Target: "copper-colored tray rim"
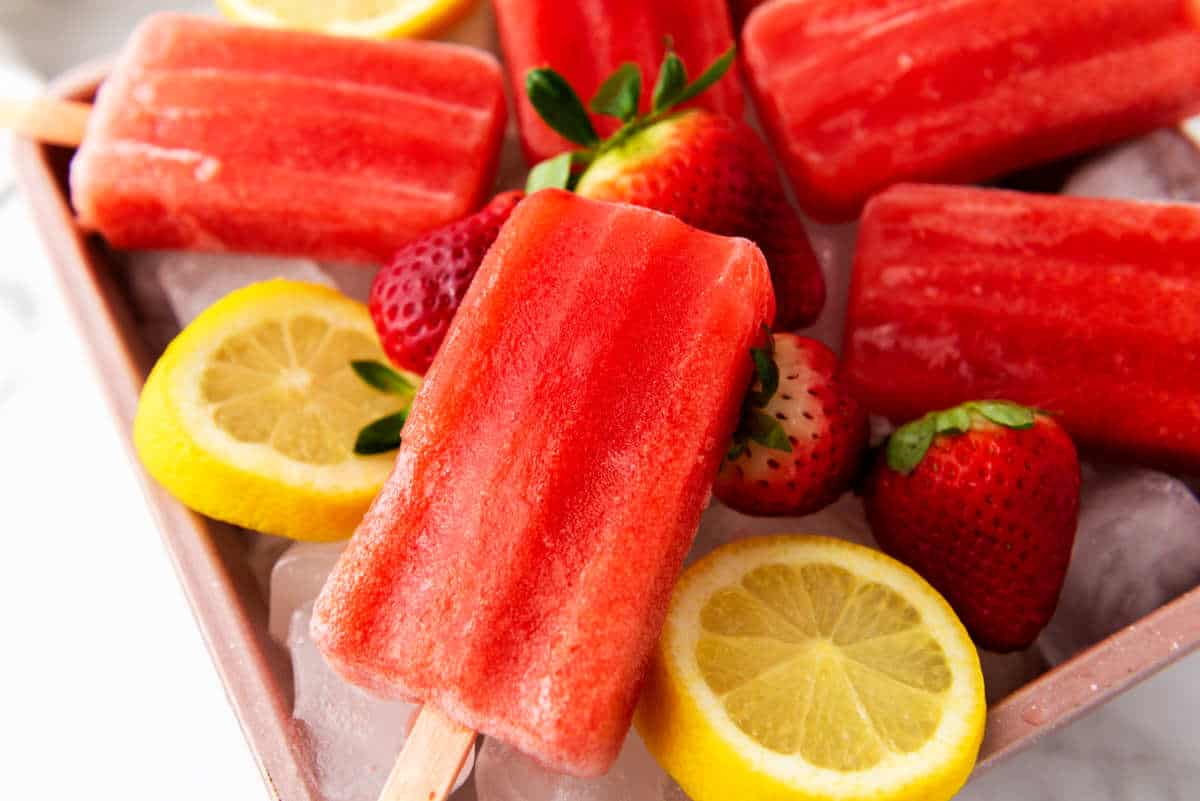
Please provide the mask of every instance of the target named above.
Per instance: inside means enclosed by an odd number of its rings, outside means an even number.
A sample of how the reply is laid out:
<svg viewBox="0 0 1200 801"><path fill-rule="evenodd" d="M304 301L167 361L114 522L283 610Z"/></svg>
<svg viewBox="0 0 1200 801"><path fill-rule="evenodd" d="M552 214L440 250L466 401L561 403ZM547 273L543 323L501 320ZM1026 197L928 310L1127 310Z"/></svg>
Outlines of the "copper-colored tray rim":
<svg viewBox="0 0 1200 801"><path fill-rule="evenodd" d="M273 798L289 801L320 801L306 761L308 757L290 716L290 696L270 667L261 633L246 613L207 523L173 499L143 472L133 456L131 430L139 391L152 360L133 327L129 305L104 270L85 232L79 228L53 168L52 148L22 139L15 148L19 180L35 214L62 287L90 351L108 401L143 484L146 496L226 691ZM1153 675L1200 646L1200 586L1047 673L991 707L977 771L986 770ZM89 65L68 73L50 87L55 96L89 98L106 72L106 65Z"/></svg>

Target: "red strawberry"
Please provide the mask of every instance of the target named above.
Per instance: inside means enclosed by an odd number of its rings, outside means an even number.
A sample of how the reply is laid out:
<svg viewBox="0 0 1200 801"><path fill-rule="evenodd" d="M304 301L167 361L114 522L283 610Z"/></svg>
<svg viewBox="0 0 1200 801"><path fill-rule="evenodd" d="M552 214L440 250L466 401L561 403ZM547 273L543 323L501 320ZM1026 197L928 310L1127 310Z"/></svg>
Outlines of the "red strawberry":
<svg viewBox="0 0 1200 801"><path fill-rule="evenodd" d="M792 334L774 334L773 357L769 350L754 351L758 379L747 399L734 444L713 488L718 498L728 506L749 514L797 516L814 513L838 499L858 473L869 434L866 414L836 375L836 356L821 342Z"/></svg>
<svg viewBox="0 0 1200 801"><path fill-rule="evenodd" d="M369 308L385 352L394 365L421 375L428 369L485 254L495 240L500 229L524 194L518 191L500 194L477 213L433 231L405 245L375 277L370 293Z"/></svg>
<svg viewBox="0 0 1200 801"><path fill-rule="evenodd" d="M868 478L865 499L868 519L878 543L889 553L914 568L945 596L980 646L1004 653L1029 647L1054 613L1071 555L1080 503L1080 469L1075 448L1067 433L1049 417L1005 401L981 401L930 414L895 431Z"/></svg>
<svg viewBox="0 0 1200 801"><path fill-rule="evenodd" d="M533 105L556 131L585 148L567 153L538 165L530 175L529 191L551 186L570 188L587 197L644 206L675 215L688 224L720 235L745 237L758 243L769 263L777 300L776 326L785 331L813 322L821 310L825 295L824 279L802 223L789 203L768 148L755 131L740 121L702 110L672 111L676 105L690 100L722 76L733 60L732 50L692 84L688 84L681 60L669 52L654 91L653 111L638 115L642 76L635 64L625 64L604 83L591 103L592 112L620 117L626 124L607 140L600 141L580 100L563 78L550 69L532 70L527 77L527 89Z"/></svg>

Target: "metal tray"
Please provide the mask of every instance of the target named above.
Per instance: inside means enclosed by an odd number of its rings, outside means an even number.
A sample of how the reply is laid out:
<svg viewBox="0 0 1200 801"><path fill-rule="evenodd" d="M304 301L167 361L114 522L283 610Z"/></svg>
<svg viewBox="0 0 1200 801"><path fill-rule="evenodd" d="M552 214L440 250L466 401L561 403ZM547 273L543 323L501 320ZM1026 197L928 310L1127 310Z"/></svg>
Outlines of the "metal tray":
<svg viewBox="0 0 1200 801"><path fill-rule="evenodd" d="M259 765L271 797L285 801L321 801L313 776L312 758L291 716L292 684L289 657L268 638L266 600L250 572L246 539L240 533L188 511L142 472L147 500L249 745ZM66 299L88 345L106 395L125 442L132 451L131 431L139 390L157 354L140 333L139 322L144 316L114 270L113 258L98 238L86 235L76 224L65 183L71 151L20 140L15 147L19 178L49 250ZM1195 589L1007 696L990 708L978 771L987 769L1114 697L1200 647L1200 588ZM52 86L53 94L88 101L106 72L102 65L70 72Z"/></svg>

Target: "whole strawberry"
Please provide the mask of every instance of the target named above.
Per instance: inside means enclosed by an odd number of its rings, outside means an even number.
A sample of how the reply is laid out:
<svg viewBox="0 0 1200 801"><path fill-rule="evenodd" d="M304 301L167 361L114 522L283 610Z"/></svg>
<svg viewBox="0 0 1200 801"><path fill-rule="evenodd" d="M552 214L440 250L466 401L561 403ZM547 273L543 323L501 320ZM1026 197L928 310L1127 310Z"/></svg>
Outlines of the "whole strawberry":
<svg viewBox="0 0 1200 801"><path fill-rule="evenodd" d="M860 468L869 433L866 413L836 376L836 356L821 342L792 334L775 334L768 348L754 351L757 379L744 405L743 417L730 452L719 474L713 491L724 504L750 515L799 516L813 513L836 501L850 486Z"/></svg>
<svg viewBox="0 0 1200 801"><path fill-rule="evenodd" d="M500 229L524 194L518 191L500 194L477 213L435 230L405 245L376 275L370 293L369 308L385 352L395 366L423 375L431 363L466 292L485 254L495 240Z"/></svg>
<svg viewBox="0 0 1200 801"><path fill-rule="evenodd" d="M672 214L692 226L720 235L745 237L758 243L770 266L777 302L776 326L786 331L812 322L818 316L825 299L824 279L802 223L789 203L768 148L755 131L742 122L703 110L674 111L675 107L695 97L723 76L733 60L732 50L689 85L682 61L672 52L668 52L653 93L652 111L638 115L642 76L636 64L624 64L601 87L589 105L593 112L617 117L625 123L610 139L600 141L579 98L563 78L550 69L531 70L526 79L531 102L551 127L585 148L558 156L534 167L527 189L532 191L549 186L568 188L590 198L639 205Z"/></svg>
<svg viewBox="0 0 1200 801"><path fill-rule="evenodd" d="M1023 649L1032 644L1055 610L1072 551L1080 501L1080 469L1075 447L1066 432L1050 417L1005 401L979 401L927 415L894 431L869 475L865 495L867 516L876 539L887 552L914 568L945 596L980 646L1000 653Z"/></svg>

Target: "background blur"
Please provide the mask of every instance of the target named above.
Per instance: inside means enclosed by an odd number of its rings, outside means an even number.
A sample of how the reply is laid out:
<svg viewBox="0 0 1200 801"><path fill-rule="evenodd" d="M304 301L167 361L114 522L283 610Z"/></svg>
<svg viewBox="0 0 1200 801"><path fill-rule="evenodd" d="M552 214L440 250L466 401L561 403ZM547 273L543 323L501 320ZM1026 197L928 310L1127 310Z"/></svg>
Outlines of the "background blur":
<svg viewBox="0 0 1200 801"><path fill-rule="evenodd" d="M134 801L256 801L267 798L262 783L165 554L122 445L111 422L25 206L13 190L8 139L0 156L0 449L0 532L3 536L3 578L0 582L0 720L1 763L0 798L89 798ZM80 62L116 51L138 18L150 11L168 7L208 10L207 2L172 3L129 0L0 0L0 97L35 92L40 81Z"/></svg>
<svg viewBox="0 0 1200 801"><path fill-rule="evenodd" d="M13 189L7 140L0 159L0 363L0 630L3 634L0 663L0 797L18 799L120 798L124 801L256 801L267 797L160 543L123 446L115 432L25 206ZM1087 799L1094 801L1180 801L1195 798L1200 781L1200 658L1199 654L971 785L960 801ZM36 92L42 81L78 63L116 51L138 18L152 10L174 8L208 11L209 2L174 3L146 0L0 0L0 97Z"/></svg>

